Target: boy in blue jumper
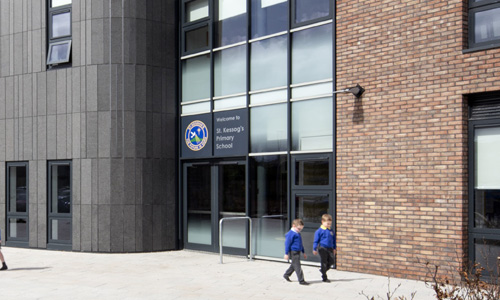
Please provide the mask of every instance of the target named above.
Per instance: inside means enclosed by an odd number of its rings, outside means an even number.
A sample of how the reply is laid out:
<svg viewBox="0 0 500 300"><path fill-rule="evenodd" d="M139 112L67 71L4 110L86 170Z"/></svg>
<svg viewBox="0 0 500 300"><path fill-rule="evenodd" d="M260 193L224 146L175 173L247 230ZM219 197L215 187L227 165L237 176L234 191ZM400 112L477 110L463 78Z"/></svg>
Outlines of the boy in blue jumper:
<svg viewBox="0 0 500 300"><path fill-rule="evenodd" d="M315 233L313 245L313 254L316 255L319 253L321 262L321 266L320 270L322 277L323 282L331 282L328 278L326 273L335 262L336 246L336 237L334 232L331 228L332 222L332 216L328 214L323 214L321 222L322 224Z"/></svg>
<svg viewBox="0 0 500 300"><path fill-rule="evenodd" d="M304 249L300 233L304 226L303 220L299 219L295 219L292 223L292 227L290 231L286 234L285 245L285 252L284 259L287 260L291 257L291 264L283 276L286 280L290 282L290 277L295 270L299 283L302 285L309 285L309 283L305 281L301 267L300 256L302 252L304 259L307 259Z"/></svg>
<svg viewBox="0 0 500 300"><path fill-rule="evenodd" d="M1 251L1 230L0 232L0 260L2 264L2 268L1 266L0 271L7 270L8 268L5 262L3 255Z"/></svg>

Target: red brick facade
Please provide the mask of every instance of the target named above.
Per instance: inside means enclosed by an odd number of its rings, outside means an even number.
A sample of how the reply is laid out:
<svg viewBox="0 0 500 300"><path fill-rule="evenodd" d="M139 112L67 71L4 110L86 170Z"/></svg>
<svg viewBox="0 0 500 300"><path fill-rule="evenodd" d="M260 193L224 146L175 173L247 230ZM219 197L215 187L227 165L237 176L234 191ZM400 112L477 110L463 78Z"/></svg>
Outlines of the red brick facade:
<svg viewBox="0 0 500 300"><path fill-rule="evenodd" d="M341 89L360 83L367 91L358 101L350 94L337 94L337 133L336 157L337 221L339 270L357 271L392 276L425 279L426 273L425 261L439 265L445 270L460 268L467 251L468 182L467 153L467 94L500 90L500 48L464 54L467 43L467 1L339 0L337 4L336 28L337 38L337 88Z"/></svg>

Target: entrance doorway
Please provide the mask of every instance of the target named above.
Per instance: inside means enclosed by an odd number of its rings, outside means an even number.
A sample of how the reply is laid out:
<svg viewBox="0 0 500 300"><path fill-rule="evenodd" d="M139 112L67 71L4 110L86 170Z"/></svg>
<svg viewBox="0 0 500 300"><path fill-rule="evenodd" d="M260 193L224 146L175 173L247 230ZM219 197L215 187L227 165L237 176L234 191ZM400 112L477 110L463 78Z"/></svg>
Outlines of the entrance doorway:
<svg viewBox="0 0 500 300"><path fill-rule="evenodd" d="M247 216L246 183L246 161L217 161L215 162L187 163L183 164L183 197L184 243L186 248L199 250L219 252L219 221L223 218ZM224 252L239 255L248 255L248 229L247 220L240 219L224 222L222 235Z"/></svg>

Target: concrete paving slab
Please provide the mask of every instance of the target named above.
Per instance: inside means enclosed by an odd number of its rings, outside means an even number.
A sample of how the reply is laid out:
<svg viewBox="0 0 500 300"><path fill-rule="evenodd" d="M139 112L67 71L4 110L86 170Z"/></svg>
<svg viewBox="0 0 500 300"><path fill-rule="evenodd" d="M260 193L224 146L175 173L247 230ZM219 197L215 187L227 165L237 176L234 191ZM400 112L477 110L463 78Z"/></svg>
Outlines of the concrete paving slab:
<svg viewBox="0 0 500 300"><path fill-rule="evenodd" d="M323 298L345 300L364 300L368 299L361 292L376 299L387 300L389 281L387 277L333 270L329 271L330 283L322 283L318 267L303 266L305 278L312 285L306 286L299 285L294 274L291 278L293 282L287 282L281 277L288 267L287 263L261 260L249 261L242 257L224 256L224 264L220 264L219 255L186 250L165 252L125 254L112 254L69 252L3 247L2 251L10 270L0 272L1 299L219 299L318 299ZM433 291L422 282L418 281L390 278L390 290L392 291L401 284L394 296L404 296L409 300L412 292L416 292L414 300L424 300L435 299Z"/></svg>

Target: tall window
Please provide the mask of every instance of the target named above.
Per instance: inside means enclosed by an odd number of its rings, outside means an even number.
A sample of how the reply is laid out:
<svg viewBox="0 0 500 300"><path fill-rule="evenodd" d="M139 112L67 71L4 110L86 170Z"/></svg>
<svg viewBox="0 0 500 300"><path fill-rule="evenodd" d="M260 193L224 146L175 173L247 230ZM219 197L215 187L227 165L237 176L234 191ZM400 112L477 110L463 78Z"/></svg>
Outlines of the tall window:
<svg viewBox="0 0 500 300"><path fill-rule="evenodd" d="M500 93L489 93L472 97L469 101L471 105L469 119L469 172L470 176L469 181L469 250L471 262L479 262L484 269L483 275L498 276L497 259L500 249L500 157L497 153L500 153Z"/></svg>
<svg viewBox="0 0 500 300"><path fill-rule="evenodd" d="M48 37L47 64L49 67L64 63L70 62L70 58L72 38L71 13L72 5L72 0L48 0L48 15L47 19L48 23Z"/></svg>
<svg viewBox="0 0 500 300"><path fill-rule="evenodd" d="M18 244L21 246L27 246L29 230L28 226L29 222L28 209L29 205L28 166L28 162L16 162L14 163L7 163L7 232L6 239L9 244Z"/></svg>
<svg viewBox="0 0 500 300"><path fill-rule="evenodd" d="M500 47L500 3L496 0L469 0L469 48L485 48Z"/></svg>
<svg viewBox="0 0 500 300"><path fill-rule="evenodd" d="M49 162L48 169L48 238L49 242L48 245L52 248L66 248L71 247L72 235L72 208L71 204L72 200L71 175L71 163L68 161L57 161L53 162Z"/></svg>

